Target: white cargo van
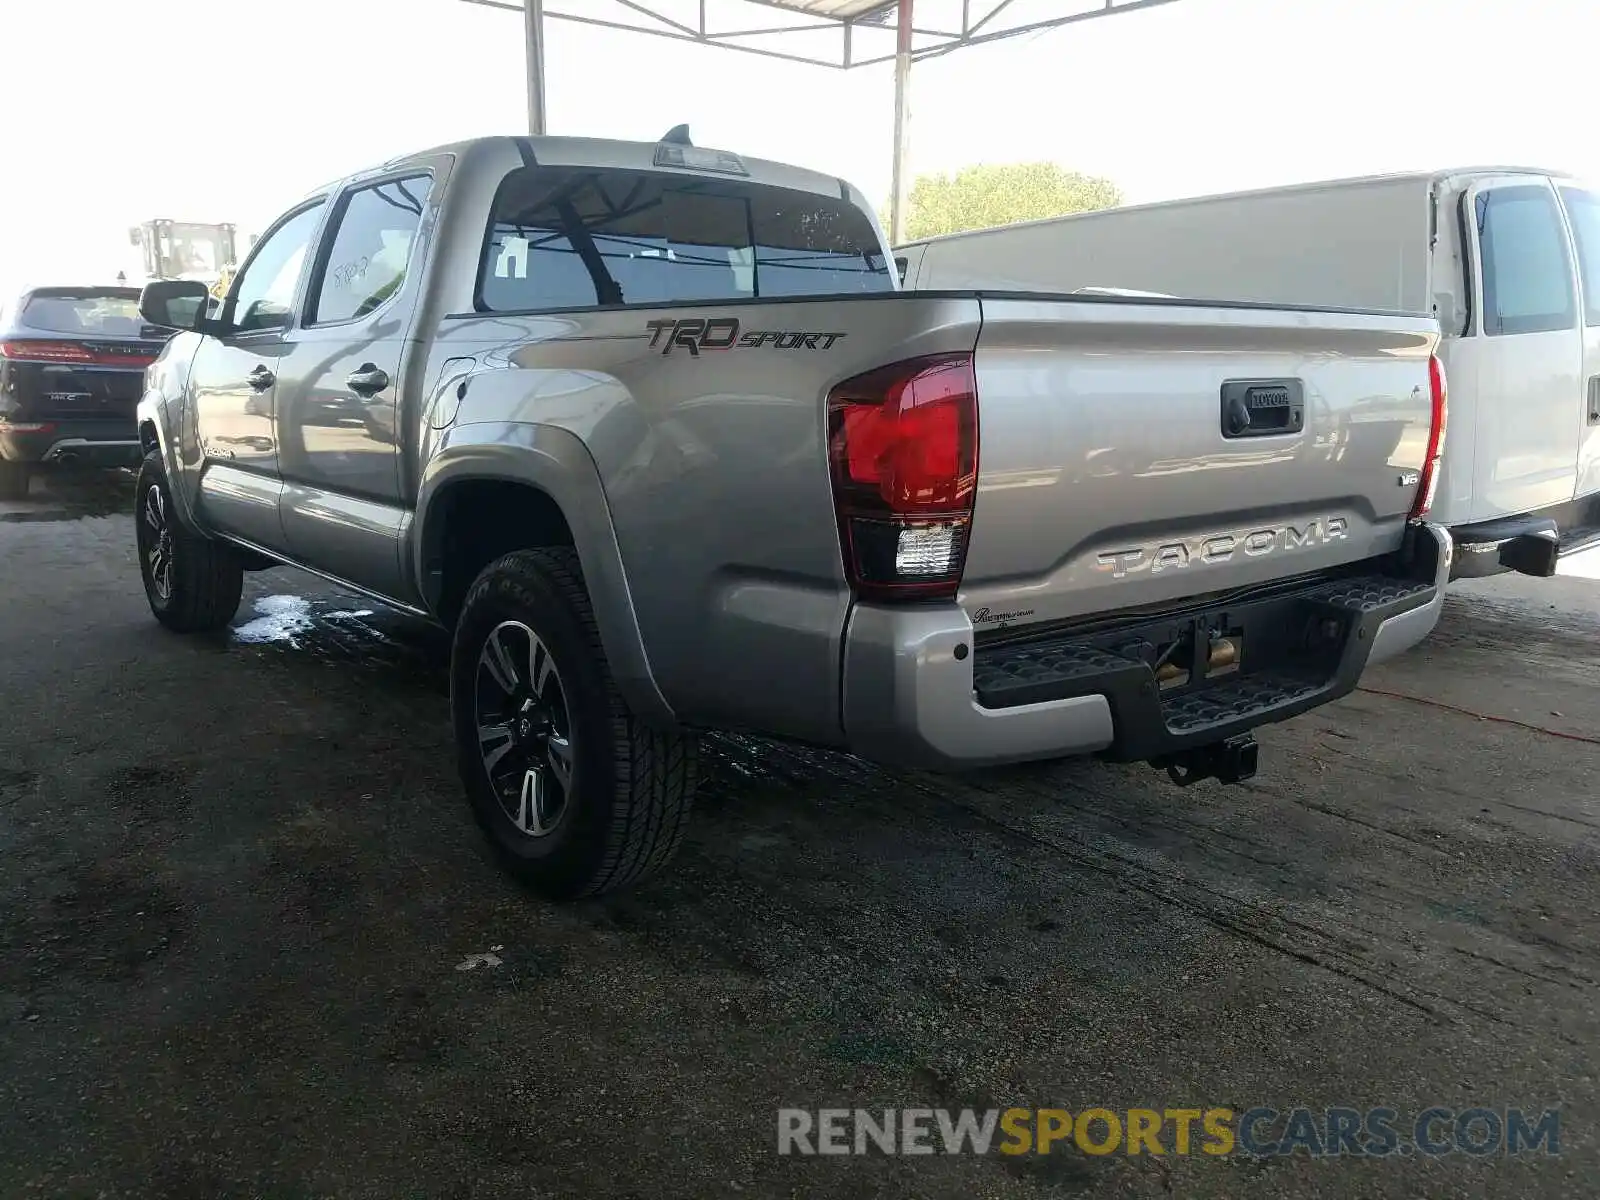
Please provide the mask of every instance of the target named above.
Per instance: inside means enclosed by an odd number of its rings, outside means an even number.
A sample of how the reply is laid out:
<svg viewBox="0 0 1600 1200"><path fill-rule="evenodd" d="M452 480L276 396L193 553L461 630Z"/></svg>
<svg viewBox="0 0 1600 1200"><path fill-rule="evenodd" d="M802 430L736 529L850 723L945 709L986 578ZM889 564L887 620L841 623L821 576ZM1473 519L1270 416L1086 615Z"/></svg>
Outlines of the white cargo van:
<svg viewBox="0 0 1600 1200"><path fill-rule="evenodd" d="M1440 321L1450 406L1443 468L1432 515L1457 537L1456 577L1510 570L1553 575L1559 556L1600 545L1600 192L1562 173L1527 168L1462 168L1435 172L1361 178L1113 209L932 239L896 248L906 287L918 290L986 288L1050 291L1145 291L1193 298L1434 313Z"/></svg>

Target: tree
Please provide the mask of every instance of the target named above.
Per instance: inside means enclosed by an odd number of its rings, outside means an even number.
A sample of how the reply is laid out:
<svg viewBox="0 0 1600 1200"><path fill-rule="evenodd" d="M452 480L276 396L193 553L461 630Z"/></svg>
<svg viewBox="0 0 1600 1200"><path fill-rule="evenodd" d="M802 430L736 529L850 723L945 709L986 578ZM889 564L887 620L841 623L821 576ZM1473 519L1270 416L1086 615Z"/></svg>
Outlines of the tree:
<svg viewBox="0 0 1600 1200"><path fill-rule="evenodd" d="M1121 203L1121 191L1109 180L1066 170L1053 162L968 166L952 176L942 174L918 176L911 190L906 236L913 239L1113 207Z"/></svg>

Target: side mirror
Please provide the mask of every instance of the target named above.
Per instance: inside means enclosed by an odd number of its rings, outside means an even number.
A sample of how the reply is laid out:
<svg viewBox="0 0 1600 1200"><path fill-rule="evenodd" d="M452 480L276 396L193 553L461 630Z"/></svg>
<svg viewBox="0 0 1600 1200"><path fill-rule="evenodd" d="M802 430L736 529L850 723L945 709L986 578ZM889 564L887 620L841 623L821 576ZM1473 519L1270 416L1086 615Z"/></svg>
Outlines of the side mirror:
<svg viewBox="0 0 1600 1200"><path fill-rule="evenodd" d="M148 283L142 290L139 301L139 311L142 318L150 324L182 331L199 330L208 315L209 292L205 285L197 281L173 280Z"/></svg>
<svg viewBox="0 0 1600 1200"><path fill-rule="evenodd" d="M894 259L900 284L904 285L909 264L907 256L896 256Z"/></svg>

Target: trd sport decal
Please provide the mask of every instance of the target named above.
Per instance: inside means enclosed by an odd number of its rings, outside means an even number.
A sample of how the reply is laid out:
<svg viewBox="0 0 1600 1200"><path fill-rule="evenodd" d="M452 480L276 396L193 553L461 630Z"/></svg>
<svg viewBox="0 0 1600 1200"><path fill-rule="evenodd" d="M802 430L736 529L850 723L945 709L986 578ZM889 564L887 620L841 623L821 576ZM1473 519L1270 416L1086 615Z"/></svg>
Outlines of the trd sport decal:
<svg viewBox="0 0 1600 1200"><path fill-rule="evenodd" d="M706 319L654 320L645 323L650 335L649 348L654 349L659 345L663 355L670 354L676 346L684 348L697 357L703 350L728 350L736 347L753 349L769 345L781 350L827 350L847 334L840 332L775 331L751 331L741 333L739 321L734 317Z"/></svg>

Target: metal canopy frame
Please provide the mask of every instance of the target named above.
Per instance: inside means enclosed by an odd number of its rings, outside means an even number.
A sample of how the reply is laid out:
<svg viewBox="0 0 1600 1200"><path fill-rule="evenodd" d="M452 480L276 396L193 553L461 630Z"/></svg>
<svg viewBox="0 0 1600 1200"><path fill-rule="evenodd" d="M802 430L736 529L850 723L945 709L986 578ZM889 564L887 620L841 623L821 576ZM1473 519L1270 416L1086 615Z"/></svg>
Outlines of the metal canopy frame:
<svg viewBox="0 0 1600 1200"><path fill-rule="evenodd" d="M741 4L796 18L791 22L720 29L709 23L707 0L697 0L698 19L690 23L659 11L663 0L611 0L619 8L636 14L632 20L591 16L540 3L541 18L654 36L806 64L845 70L894 62L899 51L860 53L860 34L877 34L889 39L897 33L896 15L900 0L842 0L830 8L850 15L828 15L828 9L809 7L809 0L737 0ZM950 29L913 25L912 61L941 56L961 49L1175 2L1171 0L1087 0L1089 5L1067 14L1007 26L1002 19L1018 0L962 0L960 28ZM777 49L763 43L795 34L833 33L838 36L835 53L826 55ZM523 13L528 7L527 0L462 0L466 3ZM565 0L575 9L586 0Z"/></svg>
<svg viewBox="0 0 1600 1200"><path fill-rule="evenodd" d="M959 29L925 27L914 22L914 0L737 0L738 5L774 13L771 23L724 28L713 27L708 18L708 0L697 0L697 19L687 20L659 11L668 0L610 0L618 15L602 18L546 5L545 0L462 0L467 3L524 13L528 74L529 130L535 135L545 134L544 42L547 19L669 39L816 66L845 70L894 62L896 71L896 111L890 212L891 242L903 241L908 192L909 83L911 63L971 47L1176 2L1172 0L1081 0L1086 6L1060 15L1007 24L1004 20L1018 0L961 0ZM799 34L831 33L837 35L836 52L826 57L771 47L770 43ZM891 52L859 54L861 40L877 40L862 34L894 37ZM593 0L564 0L574 8ZM788 19L779 24L778 12Z"/></svg>

